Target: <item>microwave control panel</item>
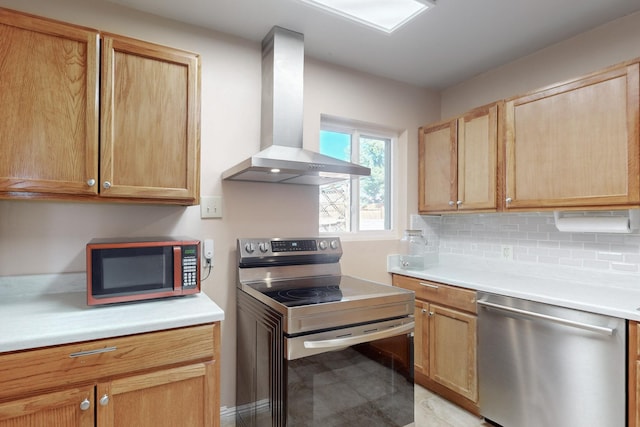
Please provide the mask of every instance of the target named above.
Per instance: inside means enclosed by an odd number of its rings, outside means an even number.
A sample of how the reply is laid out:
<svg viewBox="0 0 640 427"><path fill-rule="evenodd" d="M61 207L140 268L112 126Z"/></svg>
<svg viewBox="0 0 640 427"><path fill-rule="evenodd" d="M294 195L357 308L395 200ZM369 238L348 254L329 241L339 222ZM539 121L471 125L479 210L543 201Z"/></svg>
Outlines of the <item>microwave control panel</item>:
<svg viewBox="0 0 640 427"><path fill-rule="evenodd" d="M198 265L197 266L198 259L197 246L193 245L189 245L185 246L182 246L182 285L183 289L193 289L197 287L198 283L198 279L197 275Z"/></svg>

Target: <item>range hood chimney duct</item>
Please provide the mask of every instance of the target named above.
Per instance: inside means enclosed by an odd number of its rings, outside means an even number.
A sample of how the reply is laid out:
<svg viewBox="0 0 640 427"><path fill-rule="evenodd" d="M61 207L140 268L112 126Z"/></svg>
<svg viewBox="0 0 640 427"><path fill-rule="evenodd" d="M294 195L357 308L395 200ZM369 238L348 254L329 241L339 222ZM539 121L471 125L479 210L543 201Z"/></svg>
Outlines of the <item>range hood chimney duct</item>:
<svg viewBox="0 0 640 427"><path fill-rule="evenodd" d="M320 185L347 178L351 175L370 176L370 169L356 164L343 161L311 151L303 149L303 110L304 38L302 34L279 27L274 27L262 41L262 96L261 119L261 151L255 155L224 172L222 178L226 180L233 180L312 185Z"/></svg>

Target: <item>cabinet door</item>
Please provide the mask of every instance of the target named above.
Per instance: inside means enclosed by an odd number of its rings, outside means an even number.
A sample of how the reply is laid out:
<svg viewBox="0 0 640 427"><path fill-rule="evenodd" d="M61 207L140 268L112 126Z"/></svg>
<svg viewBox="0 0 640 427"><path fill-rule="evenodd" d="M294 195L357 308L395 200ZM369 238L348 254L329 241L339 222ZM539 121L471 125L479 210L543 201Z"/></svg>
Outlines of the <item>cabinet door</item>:
<svg viewBox="0 0 640 427"><path fill-rule="evenodd" d="M506 208L524 208L619 205L637 204L640 200L639 133L639 74L638 63L616 68L579 80L511 100L506 102Z"/></svg>
<svg viewBox="0 0 640 427"><path fill-rule="evenodd" d="M0 118L0 192L20 192L23 196L30 192L76 194L97 194L98 164L98 107L97 103L98 75L97 56L99 39L96 31L6 10L0 8L0 105L4 106Z"/></svg>
<svg viewBox="0 0 640 427"><path fill-rule="evenodd" d="M420 129L419 134L419 212L443 211L456 211L457 196L457 120L447 122Z"/></svg>
<svg viewBox="0 0 640 427"><path fill-rule="evenodd" d="M428 376L428 363L429 359L428 354L429 332L429 324L428 303L417 301L415 303L414 318L415 322L414 337L414 367L415 371Z"/></svg>
<svg viewBox="0 0 640 427"><path fill-rule="evenodd" d="M101 427L170 427L179 426L202 427L219 426L219 417L215 417L214 405L215 361L170 369L118 379L97 385L97 424Z"/></svg>
<svg viewBox="0 0 640 427"><path fill-rule="evenodd" d="M458 145L457 149L458 157L458 188L457 192L458 198L456 202L458 210L495 210L497 194L497 168L498 126L498 105L493 105L475 110L458 119Z"/></svg>
<svg viewBox="0 0 640 427"><path fill-rule="evenodd" d="M429 336L429 372L432 380L450 389L474 402L477 402L477 376L476 337L477 333L476 323L477 317L433 304L430 304Z"/></svg>
<svg viewBox="0 0 640 427"><path fill-rule="evenodd" d="M52 393L39 395L19 400L4 403L0 403L0 427L43 426L68 427L94 427L94 386L87 387L71 389Z"/></svg>
<svg viewBox="0 0 640 427"><path fill-rule="evenodd" d="M102 55L101 117L101 195L107 197L125 197L181 200L192 203L196 201L199 188L199 59L197 55L165 47L113 35L103 36Z"/></svg>

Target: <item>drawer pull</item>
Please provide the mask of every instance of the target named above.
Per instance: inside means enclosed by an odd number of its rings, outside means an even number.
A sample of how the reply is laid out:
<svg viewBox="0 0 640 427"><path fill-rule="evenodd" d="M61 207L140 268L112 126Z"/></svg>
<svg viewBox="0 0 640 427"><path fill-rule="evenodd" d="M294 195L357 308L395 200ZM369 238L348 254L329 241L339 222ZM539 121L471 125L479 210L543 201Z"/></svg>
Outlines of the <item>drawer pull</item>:
<svg viewBox="0 0 640 427"><path fill-rule="evenodd" d="M101 406L104 406L108 405L109 401L109 396L106 394L100 398L99 402Z"/></svg>
<svg viewBox="0 0 640 427"><path fill-rule="evenodd" d="M88 398L85 398L80 404L80 409L83 411L85 411L89 409L91 405L91 403Z"/></svg>
<svg viewBox="0 0 640 427"><path fill-rule="evenodd" d="M87 356L105 353L115 351L117 350L117 347L104 347L106 348L90 350L75 352L70 354L69 357L72 358L82 357Z"/></svg>
<svg viewBox="0 0 640 427"><path fill-rule="evenodd" d="M439 289L439 286L437 285L432 284L423 282L419 282L420 285L426 287L434 289Z"/></svg>

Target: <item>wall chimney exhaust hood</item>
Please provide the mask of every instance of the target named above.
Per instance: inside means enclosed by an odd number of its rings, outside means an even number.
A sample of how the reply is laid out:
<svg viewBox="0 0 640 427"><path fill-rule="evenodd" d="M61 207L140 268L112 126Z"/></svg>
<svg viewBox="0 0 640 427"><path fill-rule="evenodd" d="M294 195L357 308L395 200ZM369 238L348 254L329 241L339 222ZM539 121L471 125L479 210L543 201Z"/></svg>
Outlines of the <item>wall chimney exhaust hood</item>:
<svg viewBox="0 0 640 427"><path fill-rule="evenodd" d="M302 34L279 27L274 27L262 41L262 91L261 124L261 151L235 166L223 172L222 179L234 180L311 185L320 185L348 178L352 175L370 176L370 169L356 164L343 161L302 148L303 124L303 83L304 61L304 38Z"/></svg>

